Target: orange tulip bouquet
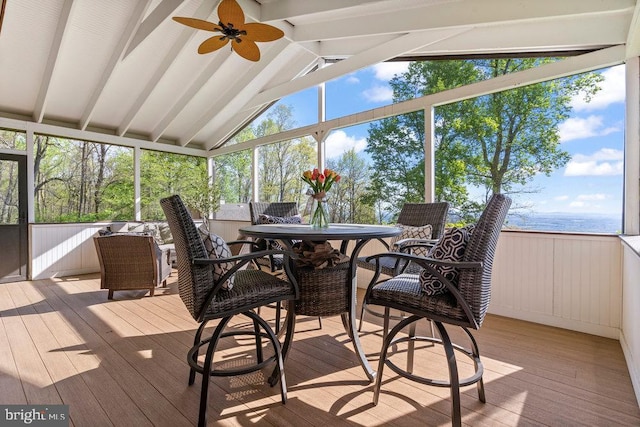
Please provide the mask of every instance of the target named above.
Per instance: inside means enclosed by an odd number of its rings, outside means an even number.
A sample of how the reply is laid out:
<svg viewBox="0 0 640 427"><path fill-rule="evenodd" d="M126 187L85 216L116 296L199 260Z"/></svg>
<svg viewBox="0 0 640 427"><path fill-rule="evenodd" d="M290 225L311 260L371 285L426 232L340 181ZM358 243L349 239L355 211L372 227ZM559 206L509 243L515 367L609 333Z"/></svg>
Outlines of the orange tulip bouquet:
<svg viewBox="0 0 640 427"><path fill-rule="evenodd" d="M311 196L310 201L314 202L311 212L310 223L313 228L325 228L329 226L329 216L327 206L327 193L331 188L334 183L339 182L341 177L335 171L328 169L324 169L323 174L317 168L303 172L302 180L307 183L311 187L306 193Z"/></svg>

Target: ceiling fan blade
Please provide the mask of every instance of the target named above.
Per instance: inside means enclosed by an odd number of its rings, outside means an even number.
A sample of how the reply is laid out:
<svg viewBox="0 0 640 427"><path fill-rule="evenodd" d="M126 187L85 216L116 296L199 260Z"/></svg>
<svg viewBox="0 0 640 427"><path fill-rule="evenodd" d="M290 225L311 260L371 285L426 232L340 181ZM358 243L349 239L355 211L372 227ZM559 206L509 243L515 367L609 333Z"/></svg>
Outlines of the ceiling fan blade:
<svg viewBox="0 0 640 427"><path fill-rule="evenodd" d="M198 54L205 54L210 53L221 48L227 44L229 40L220 36L215 36L208 39L201 43L198 49Z"/></svg>
<svg viewBox="0 0 640 427"><path fill-rule="evenodd" d="M243 40L249 39L254 41L261 42L267 42L276 40L281 38L284 36L284 32L278 28L266 24L258 23L246 23L242 29L246 31L247 35L243 37Z"/></svg>
<svg viewBox="0 0 640 427"><path fill-rule="evenodd" d="M172 19L177 22L190 27L203 30L212 31L221 31L221 28L216 24L203 20L195 18L183 17L173 17Z"/></svg>
<svg viewBox="0 0 640 427"><path fill-rule="evenodd" d="M258 47L254 41L243 38L242 41L238 42L234 40L232 42L232 49L241 56L246 59L252 61L257 62L260 58L260 52Z"/></svg>
<svg viewBox="0 0 640 427"><path fill-rule="evenodd" d="M236 29L244 24L245 17L243 12L241 8L238 3L234 0L222 0L218 8L218 13L219 21L226 25L231 22Z"/></svg>

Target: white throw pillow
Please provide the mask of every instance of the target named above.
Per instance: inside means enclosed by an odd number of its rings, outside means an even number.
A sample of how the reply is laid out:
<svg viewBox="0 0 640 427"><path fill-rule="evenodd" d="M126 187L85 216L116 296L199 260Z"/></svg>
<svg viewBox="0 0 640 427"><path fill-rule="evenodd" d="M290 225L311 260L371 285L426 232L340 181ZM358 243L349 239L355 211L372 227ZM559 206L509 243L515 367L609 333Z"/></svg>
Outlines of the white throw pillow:
<svg viewBox="0 0 640 427"><path fill-rule="evenodd" d="M399 247L394 247L395 243L401 240L410 238L417 239L431 239L432 233L432 227L430 224L422 226L409 226L400 224L396 224L396 226L402 228L402 231L399 235L392 238L390 243L390 251L399 251ZM414 248L412 254L420 256L427 256L428 248Z"/></svg>

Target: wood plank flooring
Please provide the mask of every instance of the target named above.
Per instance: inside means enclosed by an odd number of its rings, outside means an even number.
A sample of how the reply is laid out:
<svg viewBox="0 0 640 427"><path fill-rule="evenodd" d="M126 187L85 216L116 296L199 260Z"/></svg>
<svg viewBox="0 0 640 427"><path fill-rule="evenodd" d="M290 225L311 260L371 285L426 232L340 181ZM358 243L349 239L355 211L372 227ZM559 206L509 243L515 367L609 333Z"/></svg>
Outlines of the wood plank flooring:
<svg viewBox="0 0 640 427"><path fill-rule="evenodd" d="M0 285L0 404L69 404L72 426L188 426L197 423L200 377L192 387L187 386L188 368L185 359L197 326L178 297L175 272L167 289L157 288L155 297L148 297L144 291L116 291L114 301L107 301L107 292L99 289L98 274ZM485 367L486 405L478 402L475 386L462 388L463 424L470 426L587 426L640 425L640 414L619 342L612 340L491 315L476 334ZM424 386L398 377L389 369L385 369L379 405L373 407L371 387L356 359L339 317L324 318L321 330L315 317L298 317L295 342L285 366L289 400L285 406L280 403L279 388L270 388L264 381L270 370L240 377L212 378L208 403L208 424L226 426L434 426L450 424L449 389ZM422 345L416 353L415 372L446 378L446 365L441 349ZM361 342L375 369L381 342L381 328L377 319L367 315ZM217 362L228 365L242 363L251 346L250 340L225 341ZM403 364L407 349L398 347L393 357L398 364ZM459 360L463 375L472 371L468 360ZM263 317L273 320L273 309L262 309ZM236 323L239 327L248 322L240 316ZM429 326L425 322L419 326L426 334ZM452 330L453 337L462 336Z"/></svg>

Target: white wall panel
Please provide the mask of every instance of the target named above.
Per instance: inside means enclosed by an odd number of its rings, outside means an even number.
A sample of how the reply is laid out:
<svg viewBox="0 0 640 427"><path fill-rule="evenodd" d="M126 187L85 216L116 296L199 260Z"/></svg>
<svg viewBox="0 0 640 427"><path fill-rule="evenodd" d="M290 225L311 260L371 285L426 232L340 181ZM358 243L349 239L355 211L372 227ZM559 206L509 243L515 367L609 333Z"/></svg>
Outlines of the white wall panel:
<svg viewBox="0 0 640 427"><path fill-rule="evenodd" d="M99 263L92 238L99 230L110 224L102 223L93 223L91 224L37 224L30 227L31 276L34 280L60 276L89 273L99 271Z"/></svg>
<svg viewBox="0 0 640 427"><path fill-rule="evenodd" d="M638 253L638 248L640 248L640 236L635 236L630 239L630 243L635 245L635 250L626 244L622 244L624 256L623 257L623 266L622 331L620 339L621 345L623 349L638 402L640 402L640 285L640 257Z"/></svg>
<svg viewBox="0 0 640 427"><path fill-rule="evenodd" d="M492 290L492 301L488 312L608 337L617 339L619 335L622 297L621 252L619 238L615 236L577 235L558 233L516 232L506 231L501 234L494 264Z"/></svg>

